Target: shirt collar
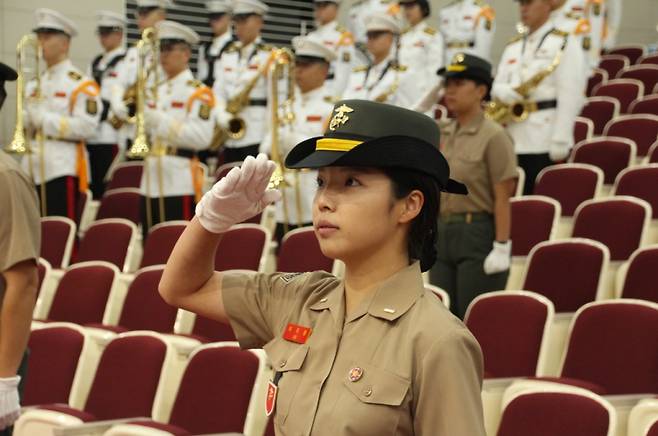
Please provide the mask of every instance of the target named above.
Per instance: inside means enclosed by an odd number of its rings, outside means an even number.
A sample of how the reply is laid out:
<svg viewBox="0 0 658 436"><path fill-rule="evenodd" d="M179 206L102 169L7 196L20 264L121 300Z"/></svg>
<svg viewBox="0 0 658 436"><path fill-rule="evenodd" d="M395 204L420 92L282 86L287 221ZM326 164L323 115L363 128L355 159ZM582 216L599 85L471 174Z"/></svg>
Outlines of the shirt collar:
<svg viewBox="0 0 658 436"><path fill-rule="evenodd" d="M318 31L322 31L334 29L336 28L338 24L336 20L334 20L322 25L318 25L316 30Z"/></svg>
<svg viewBox="0 0 658 436"><path fill-rule="evenodd" d="M232 39L233 36L230 27L228 30L221 35L217 36L213 38L213 43L221 46L222 45L226 42Z"/></svg>
<svg viewBox="0 0 658 436"><path fill-rule="evenodd" d="M46 71L49 75L57 74L60 72L66 72L73 68L73 66L71 60L67 58L60 62L48 68Z"/></svg>
<svg viewBox="0 0 658 436"><path fill-rule="evenodd" d="M554 28L554 24L553 20L549 18L542 26L531 34L528 35L527 38L528 41L533 43L541 40L544 36L547 33Z"/></svg>
<svg viewBox="0 0 658 436"><path fill-rule="evenodd" d="M189 68L185 70L184 70L174 77L166 81L171 85L174 85L189 81L194 79L193 75L190 69Z"/></svg>
<svg viewBox="0 0 658 436"><path fill-rule="evenodd" d="M307 101L315 99L318 95L322 94L323 97L324 86L320 86L317 88L309 91L305 93L301 93L301 98L305 101Z"/></svg>
<svg viewBox="0 0 658 436"><path fill-rule="evenodd" d="M459 133L470 134L472 135L477 133L482 125L485 119L484 113L481 113L469 121L466 125L461 127L458 130L458 123L456 119L452 120L447 128L448 133L452 135Z"/></svg>

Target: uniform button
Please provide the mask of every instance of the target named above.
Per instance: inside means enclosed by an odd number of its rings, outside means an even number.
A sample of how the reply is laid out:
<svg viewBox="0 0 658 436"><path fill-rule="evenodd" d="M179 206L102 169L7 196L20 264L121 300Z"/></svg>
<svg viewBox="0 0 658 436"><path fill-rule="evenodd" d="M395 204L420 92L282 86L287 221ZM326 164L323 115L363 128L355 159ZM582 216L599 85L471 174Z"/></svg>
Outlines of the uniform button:
<svg viewBox="0 0 658 436"><path fill-rule="evenodd" d="M287 362L286 360L283 360L279 363L279 367L282 368L286 366Z"/></svg>
<svg viewBox="0 0 658 436"><path fill-rule="evenodd" d="M328 299L327 298L323 298L319 301L323 303L326 302L327 302Z"/></svg>
<svg viewBox="0 0 658 436"><path fill-rule="evenodd" d="M371 386L367 386L363 391L363 395L367 397L371 396L373 391Z"/></svg>
<svg viewBox="0 0 658 436"><path fill-rule="evenodd" d="M349 375L349 380L352 382L356 382L362 378L364 371L361 367L355 367L350 370Z"/></svg>

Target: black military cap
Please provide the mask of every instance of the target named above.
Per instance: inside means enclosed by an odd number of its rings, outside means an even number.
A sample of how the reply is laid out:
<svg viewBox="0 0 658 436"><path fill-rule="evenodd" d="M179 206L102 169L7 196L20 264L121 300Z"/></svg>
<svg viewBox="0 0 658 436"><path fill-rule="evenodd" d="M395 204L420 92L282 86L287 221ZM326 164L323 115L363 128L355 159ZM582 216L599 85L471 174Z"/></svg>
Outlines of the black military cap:
<svg viewBox="0 0 658 436"><path fill-rule="evenodd" d="M440 135L438 127L434 120L423 114L392 105L363 100L342 100L335 104L332 117L323 136L311 138L296 145L290 152L285 161L285 166L292 169L311 168L318 168L330 166L365 167L383 168L388 167L415 170L433 177L442 191L466 195L467 190L464 185L449 178L449 165L438 149Z"/></svg>
<svg viewBox="0 0 658 436"><path fill-rule="evenodd" d="M466 78L486 84L490 89L493 82L492 71L492 65L487 61L477 56L464 53L456 53L453 57L449 65L438 70L437 74L445 77L446 79L451 78Z"/></svg>
<svg viewBox="0 0 658 436"><path fill-rule="evenodd" d="M15 81L17 78L17 72L12 68L5 64L0 62L0 82L4 83L6 81Z"/></svg>

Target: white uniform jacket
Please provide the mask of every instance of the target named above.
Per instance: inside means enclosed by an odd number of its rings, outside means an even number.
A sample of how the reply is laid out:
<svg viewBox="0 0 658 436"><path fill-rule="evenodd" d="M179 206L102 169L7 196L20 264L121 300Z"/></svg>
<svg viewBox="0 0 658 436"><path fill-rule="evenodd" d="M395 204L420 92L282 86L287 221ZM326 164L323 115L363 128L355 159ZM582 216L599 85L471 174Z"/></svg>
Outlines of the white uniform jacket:
<svg viewBox="0 0 658 436"><path fill-rule="evenodd" d="M112 112L110 108L110 103L112 96L112 89L118 78L117 66L124 59L126 52L124 47L119 47L111 51L100 54L90 64L87 74L95 80L100 86L100 95L102 103L101 115L99 128L94 136L90 138L88 142L94 144L118 144L118 132L107 120L112 117ZM118 145L123 149L126 145L123 143Z"/></svg>
<svg viewBox="0 0 658 436"><path fill-rule="evenodd" d="M213 38L209 44L204 44L199 47L197 65L197 78L203 82L208 86L212 87L215 79L215 71L216 63L223 54L228 48L230 44L233 40L233 36L231 30L229 30L221 35Z"/></svg>
<svg viewBox="0 0 658 436"><path fill-rule="evenodd" d="M392 0L361 0L352 4L348 14L348 28L355 38L355 42L366 43L366 30L365 19L374 13L383 12L402 20L399 4Z"/></svg>
<svg viewBox="0 0 658 436"><path fill-rule="evenodd" d="M491 60L491 51L495 30L495 14L493 9L481 0L455 0L439 11L439 29L445 40L445 64L449 63L456 53L463 52L481 57L487 60Z"/></svg>
<svg viewBox="0 0 658 436"><path fill-rule="evenodd" d="M437 70L444 65L444 43L442 35L433 27L427 24L427 20L423 20L403 33L400 38L398 57L400 64L406 66L411 70L417 73L419 79L418 86L422 95L429 90L438 82Z"/></svg>
<svg viewBox="0 0 658 436"><path fill-rule="evenodd" d="M336 53L337 59L331 63L329 74L324 86L333 97L340 98L344 92L351 73L355 66L355 53L354 38L352 34L335 21L321 26L308 34L308 36L321 42L328 48L332 50Z"/></svg>

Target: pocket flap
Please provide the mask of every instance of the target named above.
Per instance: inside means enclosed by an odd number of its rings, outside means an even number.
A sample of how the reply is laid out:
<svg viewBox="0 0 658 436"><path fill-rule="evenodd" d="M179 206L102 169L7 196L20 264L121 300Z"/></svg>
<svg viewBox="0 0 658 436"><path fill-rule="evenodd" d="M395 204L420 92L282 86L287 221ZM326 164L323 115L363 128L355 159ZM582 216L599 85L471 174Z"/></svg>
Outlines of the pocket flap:
<svg viewBox="0 0 658 436"><path fill-rule="evenodd" d="M274 370L279 372L294 371L299 370L302 366L307 354L309 346L306 344L298 344L287 341L280 338L278 338L263 347L266 352Z"/></svg>
<svg viewBox="0 0 658 436"><path fill-rule="evenodd" d="M358 399L365 403L395 406L399 406L404 399L410 386L410 382L404 378L387 370L370 365L360 366L362 373L361 377L356 381L351 381L349 375L346 375L343 383Z"/></svg>

